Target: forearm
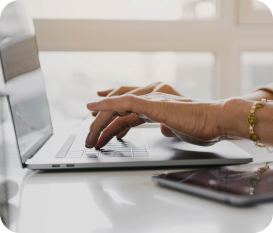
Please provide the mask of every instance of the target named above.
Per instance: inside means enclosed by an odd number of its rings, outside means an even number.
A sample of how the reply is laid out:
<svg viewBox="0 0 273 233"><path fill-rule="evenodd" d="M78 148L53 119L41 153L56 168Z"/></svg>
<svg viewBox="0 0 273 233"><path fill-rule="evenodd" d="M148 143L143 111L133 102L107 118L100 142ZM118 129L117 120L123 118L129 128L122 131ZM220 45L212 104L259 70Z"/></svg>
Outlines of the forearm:
<svg viewBox="0 0 273 233"><path fill-rule="evenodd" d="M246 118L250 115L250 111L252 106L256 99L253 101L242 99L237 99L233 99L227 100L223 106L222 114L220 122L222 131L221 134L224 135L228 135L237 136L246 139L250 139L249 125ZM273 102L267 102L264 107L256 109L255 114L257 116L258 122L254 127L254 131L260 138L260 143L270 146L273 146ZM261 100L260 95L257 100ZM266 98L265 96L261 98Z"/></svg>

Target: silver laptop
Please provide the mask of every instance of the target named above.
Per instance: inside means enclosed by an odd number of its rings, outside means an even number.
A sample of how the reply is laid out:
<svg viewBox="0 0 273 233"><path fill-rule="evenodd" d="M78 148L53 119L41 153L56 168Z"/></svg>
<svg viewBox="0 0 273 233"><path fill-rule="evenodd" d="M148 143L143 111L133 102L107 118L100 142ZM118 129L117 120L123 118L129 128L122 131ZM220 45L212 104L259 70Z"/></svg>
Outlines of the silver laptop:
<svg viewBox="0 0 273 233"><path fill-rule="evenodd" d="M89 168L93 169L110 168L155 167L173 167L223 165L248 163L252 161L252 156L228 141L224 141L210 147L201 147L192 145L173 138L165 138L161 133L159 127L147 128L135 128L122 140L112 139L105 147L98 150L85 148L85 141L92 119L86 119L78 133L62 132L53 133L53 129L38 54L34 30L29 24L27 17L19 7L17 2L13 2L4 9L0 23L1 41L1 62L5 84L16 136L18 148L23 166L32 169L78 169Z"/></svg>

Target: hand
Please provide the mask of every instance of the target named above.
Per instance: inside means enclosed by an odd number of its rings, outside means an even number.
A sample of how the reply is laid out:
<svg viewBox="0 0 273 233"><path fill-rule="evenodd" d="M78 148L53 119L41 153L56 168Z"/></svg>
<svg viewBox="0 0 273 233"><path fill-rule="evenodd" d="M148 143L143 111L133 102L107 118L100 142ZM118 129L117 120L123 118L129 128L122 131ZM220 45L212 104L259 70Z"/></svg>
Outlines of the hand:
<svg viewBox="0 0 273 233"><path fill-rule="evenodd" d="M128 87L124 86L117 89L113 89L104 91L99 91L98 94L99 96L104 97L118 96L126 94L133 94L138 96L148 94L154 92L158 92L175 95L179 96L183 96L177 92L174 88L167 84L165 84L161 82L157 82L152 84L145 87ZM176 135L172 133L172 131L163 124L160 125L162 134L166 136L167 137L176 137ZM119 139L123 138L128 132L131 128L127 128L127 129L120 133L117 137ZM99 112L95 111L91 113L93 116L97 116ZM103 113L101 113L99 117L103 117ZM113 120L115 119L114 117Z"/></svg>
<svg viewBox="0 0 273 233"><path fill-rule="evenodd" d="M86 141L86 147L90 148L93 147L100 148L107 144L114 136L118 135L128 129L148 122L157 122L165 125L175 136L184 141L194 144L205 146L211 145L225 138L221 136L219 120L222 114L223 102L209 102L189 99L184 97L155 92L149 94L140 96L131 95L131 94L107 98L98 102L90 103L87 106L89 110L100 112L90 127L90 132ZM129 112L134 112L130 115L125 115ZM102 136L100 135L103 130Z"/></svg>
<svg viewBox="0 0 273 233"><path fill-rule="evenodd" d="M97 92L98 95L102 97L121 96L119 95L129 94L133 94L138 96L148 94L154 92L158 92L175 95L179 96L183 96L180 94L173 88L169 85L161 82L156 82L152 84L145 87L133 87L123 86L116 89L109 89L111 90L101 91ZM96 116L98 113L98 111L95 111L91 113L93 114L91 115Z"/></svg>

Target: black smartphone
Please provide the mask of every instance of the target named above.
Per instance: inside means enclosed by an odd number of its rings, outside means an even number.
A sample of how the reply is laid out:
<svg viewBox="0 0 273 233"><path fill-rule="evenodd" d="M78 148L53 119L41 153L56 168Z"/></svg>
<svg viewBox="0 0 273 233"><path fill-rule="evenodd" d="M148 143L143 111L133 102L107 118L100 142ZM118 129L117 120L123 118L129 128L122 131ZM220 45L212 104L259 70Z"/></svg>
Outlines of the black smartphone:
<svg viewBox="0 0 273 233"><path fill-rule="evenodd" d="M152 177L153 181L165 187L211 199L228 204L239 206L246 206L268 201L273 201L273 170L258 172L242 171L237 171L226 168L214 168L212 169L206 169L182 172L168 173L154 174ZM257 182L253 183L253 180Z"/></svg>

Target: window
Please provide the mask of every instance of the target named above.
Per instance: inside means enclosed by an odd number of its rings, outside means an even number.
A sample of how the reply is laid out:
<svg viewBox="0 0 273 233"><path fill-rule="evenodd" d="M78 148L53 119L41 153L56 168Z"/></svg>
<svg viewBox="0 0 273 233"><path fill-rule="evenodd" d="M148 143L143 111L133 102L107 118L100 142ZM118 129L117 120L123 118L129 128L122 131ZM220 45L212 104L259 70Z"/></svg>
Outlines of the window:
<svg viewBox="0 0 273 233"><path fill-rule="evenodd" d="M256 87L261 85L265 85L273 82L273 52L244 52L242 55L241 59L242 63L242 94L246 94L252 91Z"/></svg>
<svg viewBox="0 0 273 233"><path fill-rule="evenodd" d="M273 21L272 14L269 8L263 3L259 1L253 0L239 0L240 5L239 8L239 23L243 25L250 24L254 24L252 25L259 24L273 24Z"/></svg>
<svg viewBox="0 0 273 233"><path fill-rule="evenodd" d="M169 84L175 87L177 91L186 96L190 96L195 98L212 99L213 88L212 83L214 76L214 71L215 61L214 54L203 52L194 53L168 52L41 52L40 55L41 64L46 82L47 91L53 118L61 118L63 115L76 118L85 116L87 114L86 103L87 103L99 98L95 93L99 90L106 90L126 85L129 86L145 86L154 82L161 81Z"/></svg>
<svg viewBox="0 0 273 233"><path fill-rule="evenodd" d="M61 98L58 92L74 101L87 102L86 97L79 97L78 101L74 94L70 96L74 91L69 92L65 90L78 76L78 80L87 80L88 85L92 82L92 95L85 92L88 99L95 98L95 91L128 84L128 77L138 77L133 79L134 85L144 85L160 79L173 85L184 94L198 98L222 99L240 95L249 91L262 80L268 81L271 74L271 68L259 68L251 59L265 60L269 58L266 52L273 51L273 44L272 15L265 4L252 0L105 0L23 0L33 17L42 64L50 92L49 98L54 102L52 97ZM65 73L64 69L73 68L73 55L79 59L94 61L96 65L93 70L77 67L73 71L74 78ZM66 75L71 83L55 92L53 82L64 82ZM54 56L59 57L56 62L63 70L51 63L50 59L54 60ZM258 78L258 69L262 70L262 78ZM57 109L58 101L54 103ZM203 84L204 90L199 89ZM63 57L67 53L67 58Z"/></svg>
<svg viewBox="0 0 273 233"><path fill-rule="evenodd" d="M217 18L219 9L219 0L142 0L67 0L24 0L30 12L34 18L61 19L92 19L115 20L212 20Z"/></svg>

